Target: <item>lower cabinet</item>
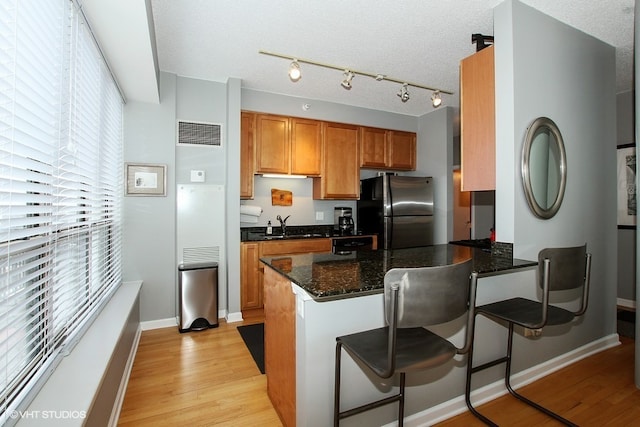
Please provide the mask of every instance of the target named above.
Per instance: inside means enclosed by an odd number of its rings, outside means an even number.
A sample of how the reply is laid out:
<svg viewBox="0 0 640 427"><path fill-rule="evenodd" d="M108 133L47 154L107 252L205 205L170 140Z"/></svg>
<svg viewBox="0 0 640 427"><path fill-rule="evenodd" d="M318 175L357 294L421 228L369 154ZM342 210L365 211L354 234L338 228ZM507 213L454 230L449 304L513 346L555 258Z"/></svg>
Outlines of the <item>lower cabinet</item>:
<svg viewBox="0 0 640 427"><path fill-rule="evenodd" d="M313 252L331 252L331 238L313 238L311 239L281 240L257 242L241 242L241 258L240 262L241 266L240 278L241 284L241 310L262 309L264 297L263 280L263 275L264 269L259 260L262 257L266 256L271 257L280 255L306 253ZM290 259L283 257L280 261L284 272L290 265Z"/></svg>
<svg viewBox="0 0 640 427"><path fill-rule="evenodd" d="M265 282L265 368L267 375L267 393L284 426L296 426L296 301L289 280L268 267L264 270Z"/></svg>
<svg viewBox="0 0 640 427"><path fill-rule="evenodd" d="M241 243L241 269L240 273L241 281L241 309L244 310L262 308L263 300L259 256L259 243Z"/></svg>

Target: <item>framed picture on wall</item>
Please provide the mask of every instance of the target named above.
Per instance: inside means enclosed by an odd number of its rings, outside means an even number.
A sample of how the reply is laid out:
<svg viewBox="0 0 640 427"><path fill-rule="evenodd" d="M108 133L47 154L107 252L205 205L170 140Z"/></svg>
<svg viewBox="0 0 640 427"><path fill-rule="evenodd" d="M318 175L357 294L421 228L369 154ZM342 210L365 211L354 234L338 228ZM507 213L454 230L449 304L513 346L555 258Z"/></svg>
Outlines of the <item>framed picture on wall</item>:
<svg viewBox="0 0 640 427"><path fill-rule="evenodd" d="M636 153L635 144L626 144L617 146L617 214L618 228L636 228L637 210L636 185Z"/></svg>
<svg viewBox="0 0 640 427"><path fill-rule="evenodd" d="M130 196L166 196L166 165L153 164L125 163L125 195Z"/></svg>

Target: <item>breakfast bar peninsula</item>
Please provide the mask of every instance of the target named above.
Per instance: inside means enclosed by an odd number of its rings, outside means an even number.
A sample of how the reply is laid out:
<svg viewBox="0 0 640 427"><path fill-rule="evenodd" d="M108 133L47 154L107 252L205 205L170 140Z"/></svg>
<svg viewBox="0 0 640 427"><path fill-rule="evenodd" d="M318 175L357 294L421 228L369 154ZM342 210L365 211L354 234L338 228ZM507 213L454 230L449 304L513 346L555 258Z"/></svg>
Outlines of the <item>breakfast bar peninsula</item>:
<svg viewBox="0 0 640 427"><path fill-rule="evenodd" d="M537 262L515 259L489 250L445 244L418 248L369 251L356 251L346 254L316 253L280 256L260 259L264 265L265 363L269 396L285 426L326 426L332 424L335 338L341 335L384 326L383 303L384 274L391 268L446 265L472 259L474 271L478 271L480 277L498 279L505 273L532 274ZM453 361L427 373L421 373L408 378L406 402L406 414L415 414L464 394L465 367L463 358L456 357ZM382 382L366 375L350 358L344 357L342 370L343 404L348 408L393 392L394 378ZM392 404L344 421L344 425L383 425L391 422L396 414ZM491 281L485 285L481 280L478 287L478 302L484 302L502 297L502 291L495 289L505 285ZM439 331L457 340L463 340L465 318L438 327L444 329ZM525 278L526 282L532 283L533 278Z"/></svg>

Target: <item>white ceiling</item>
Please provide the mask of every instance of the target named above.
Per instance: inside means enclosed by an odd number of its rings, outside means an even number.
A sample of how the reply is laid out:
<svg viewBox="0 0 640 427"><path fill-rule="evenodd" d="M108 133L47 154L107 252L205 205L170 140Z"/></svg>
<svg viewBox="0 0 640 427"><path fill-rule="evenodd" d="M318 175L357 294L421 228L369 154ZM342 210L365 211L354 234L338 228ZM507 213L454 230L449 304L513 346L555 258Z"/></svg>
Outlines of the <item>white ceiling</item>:
<svg viewBox="0 0 640 427"><path fill-rule="evenodd" d="M459 106L459 61L475 52L471 39L472 32L493 35L493 9L501 0L249 0L147 0L151 5L157 48L157 64L160 70L188 77L224 82L230 77L241 78L243 88L301 97L301 104L320 100L416 116L431 112L430 91L410 87L411 100L403 104L396 95L400 88L399 84L387 81L379 82L364 76L355 76L351 91L341 88L342 73L338 71L302 64L302 80L292 83L286 73L290 61L260 54L259 49L378 74L455 92L453 96L443 95L444 105ZM618 93L633 89L633 54L634 0L520 0L526 4L616 47ZM136 84L124 80L141 76L116 71L128 98L152 102L135 93ZM134 59L128 59L128 68L149 69L145 64L135 65ZM126 33L126 24L121 19L115 28ZM135 46L135 39L131 36L124 45ZM140 48L154 45L147 39ZM149 55L141 55L140 61L149 61Z"/></svg>

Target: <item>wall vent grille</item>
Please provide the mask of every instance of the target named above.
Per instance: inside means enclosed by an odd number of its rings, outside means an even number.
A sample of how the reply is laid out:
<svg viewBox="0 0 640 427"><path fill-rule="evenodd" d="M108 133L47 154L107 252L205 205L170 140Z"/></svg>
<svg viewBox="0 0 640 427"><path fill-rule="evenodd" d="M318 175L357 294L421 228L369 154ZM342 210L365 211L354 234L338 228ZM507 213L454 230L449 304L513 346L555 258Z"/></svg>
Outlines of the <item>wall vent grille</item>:
<svg viewBox="0 0 640 427"><path fill-rule="evenodd" d="M205 247L183 248L183 263L215 262L219 262L220 260L219 246L215 246L211 247Z"/></svg>
<svg viewBox="0 0 640 427"><path fill-rule="evenodd" d="M221 146L221 125L219 124L181 121L178 121L178 145L209 146Z"/></svg>

